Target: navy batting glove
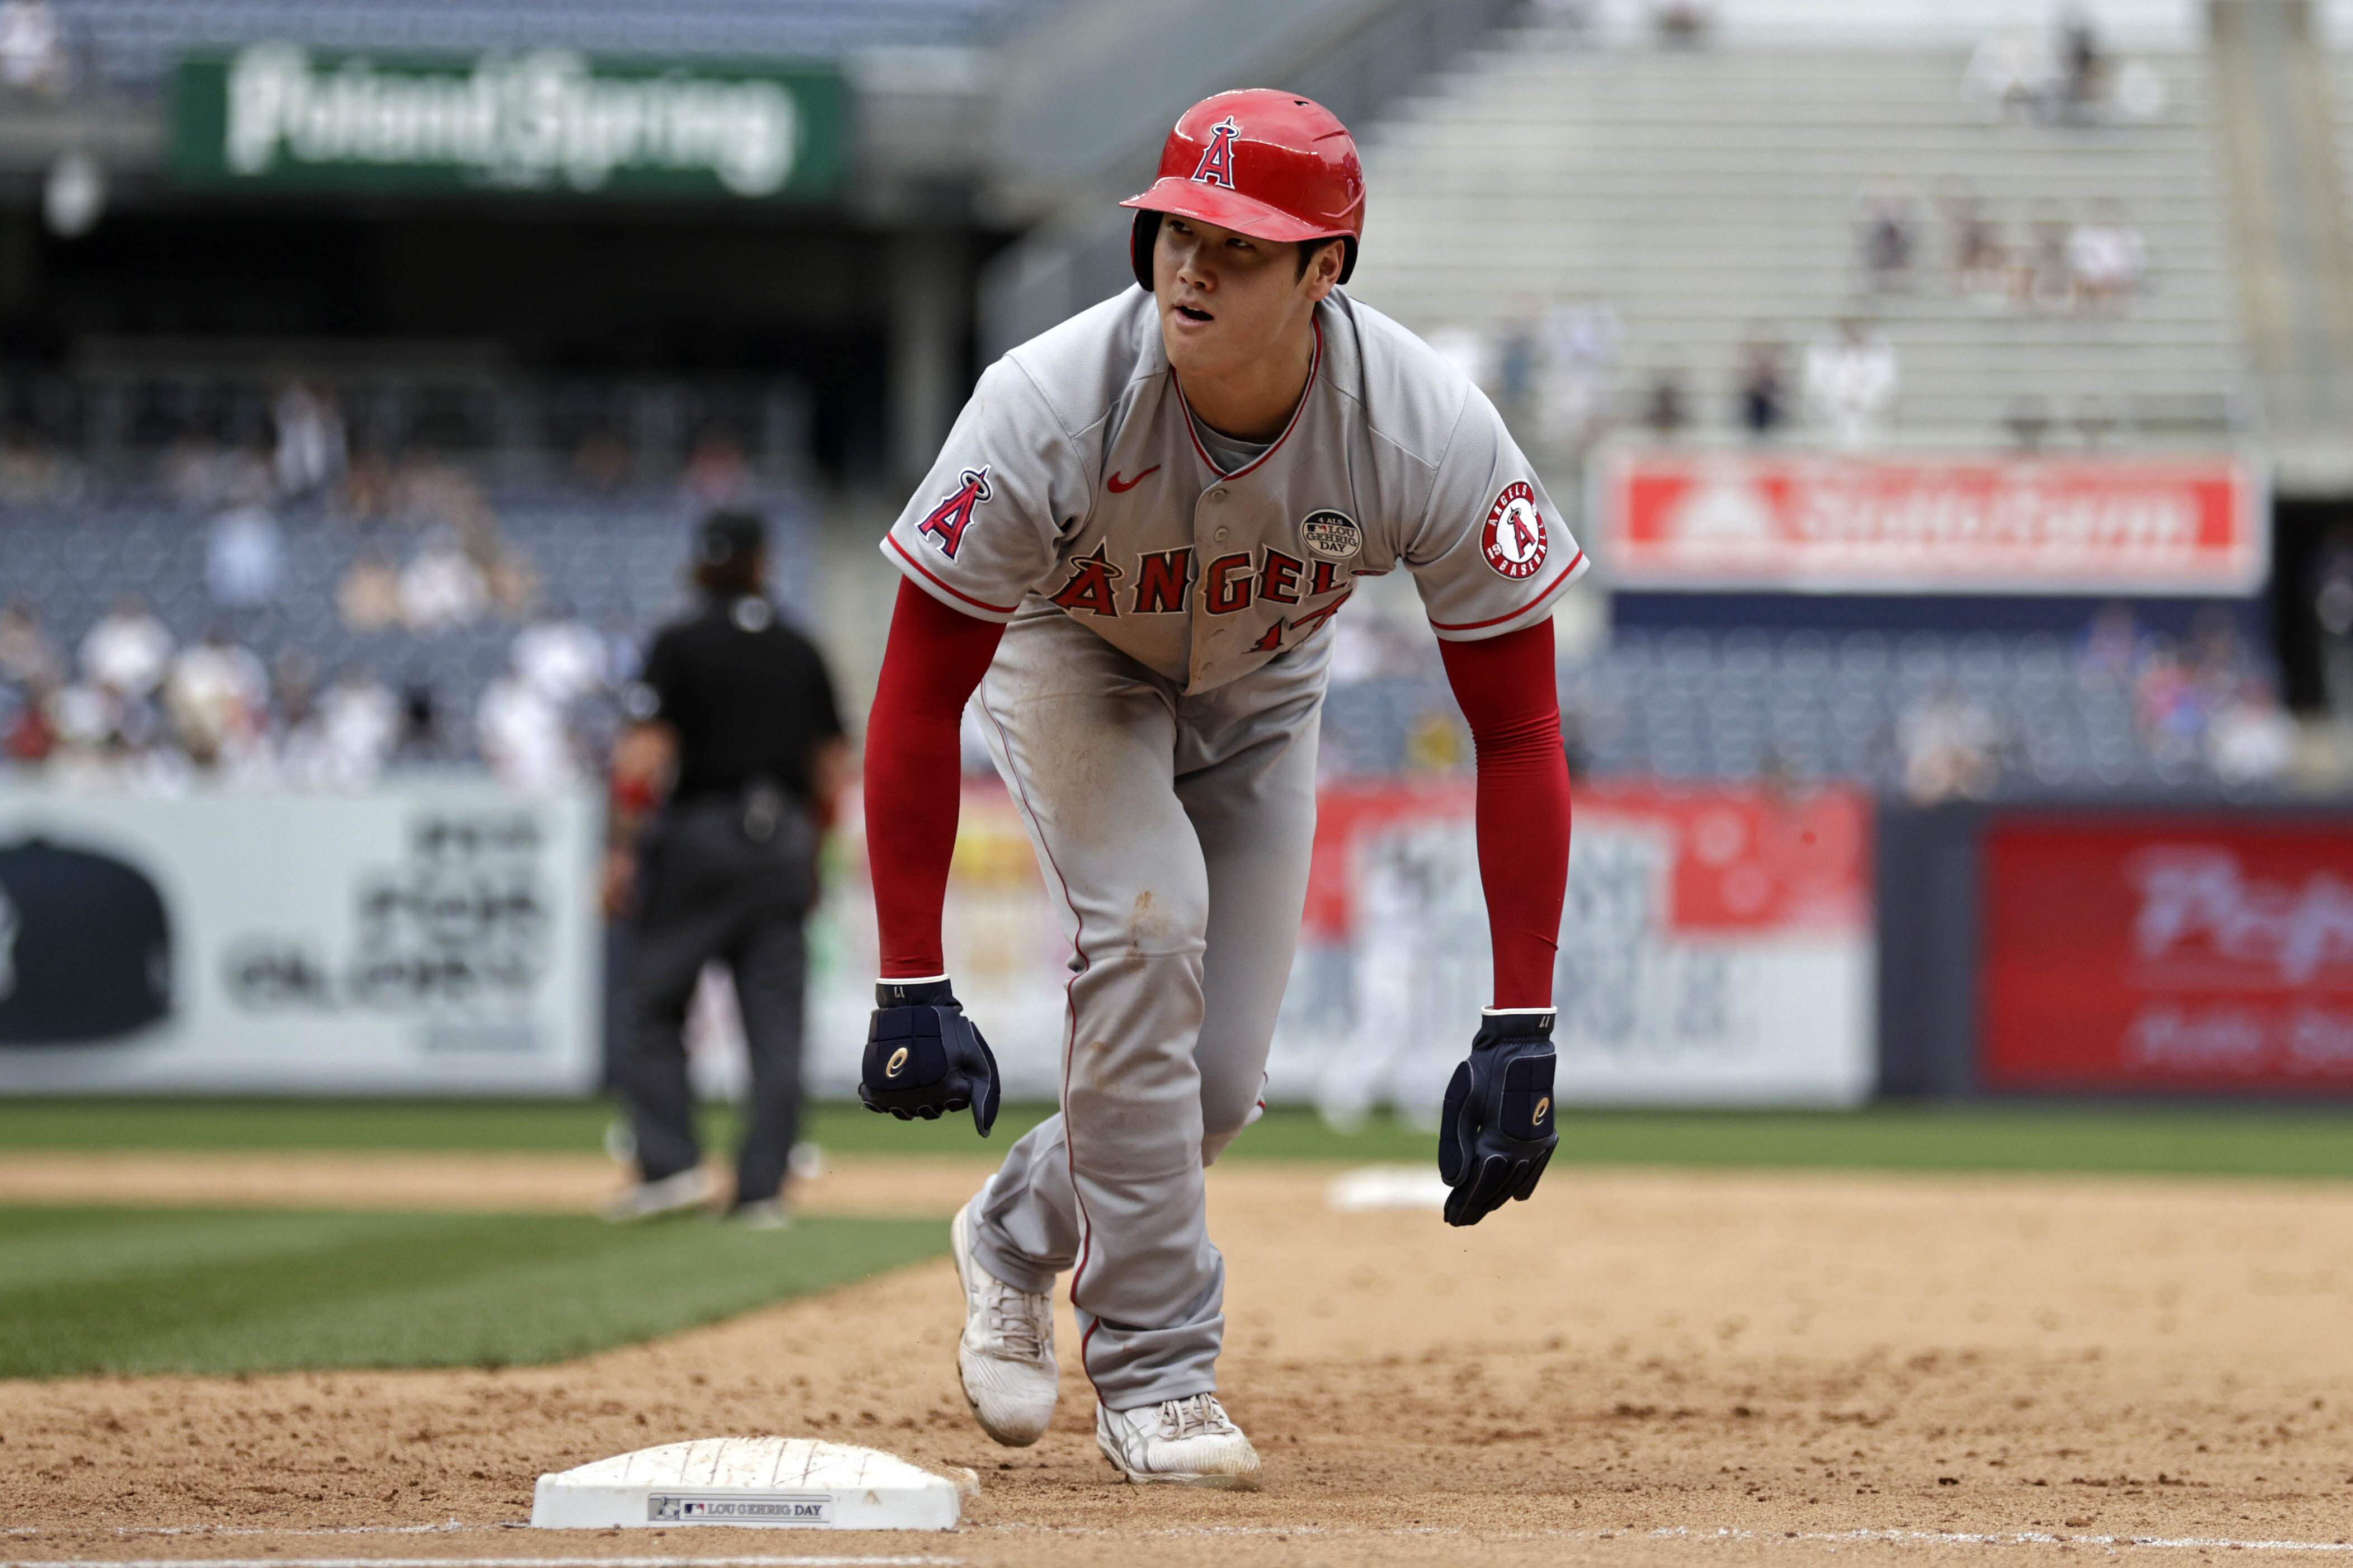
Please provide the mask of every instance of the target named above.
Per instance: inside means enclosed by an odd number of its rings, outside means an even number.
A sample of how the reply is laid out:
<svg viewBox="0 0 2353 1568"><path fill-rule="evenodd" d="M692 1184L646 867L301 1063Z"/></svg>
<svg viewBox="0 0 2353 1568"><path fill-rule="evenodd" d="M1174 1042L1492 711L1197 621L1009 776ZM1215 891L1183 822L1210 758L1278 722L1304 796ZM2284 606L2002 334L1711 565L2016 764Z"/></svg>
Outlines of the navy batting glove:
<svg viewBox="0 0 2353 1568"><path fill-rule="evenodd" d="M1550 1038L1556 1014L1546 1011L1485 1012L1466 1061L1457 1068L1444 1097L1438 1163L1442 1180L1452 1189L1443 1210L1447 1224L1472 1226L1507 1200L1530 1197L1557 1143L1553 1099L1556 1056Z"/></svg>
<svg viewBox="0 0 2353 1568"><path fill-rule="evenodd" d="M965 1016L948 982L942 980L913 983L880 982L862 1064L859 1098L871 1111L887 1111L900 1120L935 1120L944 1112L970 1108L978 1134L988 1137L999 1108L999 1075L992 1053L978 1029Z"/></svg>

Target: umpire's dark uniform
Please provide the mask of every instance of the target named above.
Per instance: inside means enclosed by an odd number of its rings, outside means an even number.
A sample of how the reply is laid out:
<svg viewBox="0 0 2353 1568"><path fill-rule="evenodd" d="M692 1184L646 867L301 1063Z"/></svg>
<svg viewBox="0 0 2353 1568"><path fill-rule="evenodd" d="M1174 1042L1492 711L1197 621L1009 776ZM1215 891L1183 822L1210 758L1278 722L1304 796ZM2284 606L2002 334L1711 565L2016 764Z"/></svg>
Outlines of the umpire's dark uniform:
<svg viewBox="0 0 2353 1568"><path fill-rule="evenodd" d="M798 1129L806 962L804 921L815 897L818 830L810 814L815 755L843 732L829 676L815 647L779 621L771 602L757 591L708 591L702 611L660 630L630 699L631 718L667 723L677 740L677 776L667 803L638 838L634 952L628 966L628 1055L620 1082L631 1113L642 1179L650 1183L692 1169L700 1161L682 1032L702 966L714 959L731 969L749 1051L750 1084L733 1202L739 1205L777 1199ZM700 568L765 555L757 519L720 513L702 529ZM738 587L757 589L756 572Z"/></svg>

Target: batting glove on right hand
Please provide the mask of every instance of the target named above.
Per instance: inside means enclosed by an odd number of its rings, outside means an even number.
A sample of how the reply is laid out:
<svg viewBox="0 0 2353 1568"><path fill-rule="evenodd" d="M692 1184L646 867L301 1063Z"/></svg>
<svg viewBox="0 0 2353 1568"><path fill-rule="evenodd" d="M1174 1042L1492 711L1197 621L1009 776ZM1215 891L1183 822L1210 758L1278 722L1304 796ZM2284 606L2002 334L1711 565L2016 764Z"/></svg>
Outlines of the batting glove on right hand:
<svg viewBox="0 0 2353 1568"><path fill-rule="evenodd" d="M1443 1100L1438 1160L1441 1179L1452 1189L1443 1210L1447 1224L1472 1226L1509 1199L1525 1200L1532 1194L1557 1143L1552 1102L1556 1058L1550 1038L1556 1014L1545 1011L1485 1012L1466 1061L1457 1067Z"/></svg>
<svg viewBox="0 0 2353 1568"><path fill-rule="evenodd" d="M868 1109L904 1120L935 1120L944 1112L970 1108L978 1134L988 1136L999 1107L999 1078L993 1054L976 1027L965 1016L947 980L909 984L880 982L862 1065L859 1096Z"/></svg>

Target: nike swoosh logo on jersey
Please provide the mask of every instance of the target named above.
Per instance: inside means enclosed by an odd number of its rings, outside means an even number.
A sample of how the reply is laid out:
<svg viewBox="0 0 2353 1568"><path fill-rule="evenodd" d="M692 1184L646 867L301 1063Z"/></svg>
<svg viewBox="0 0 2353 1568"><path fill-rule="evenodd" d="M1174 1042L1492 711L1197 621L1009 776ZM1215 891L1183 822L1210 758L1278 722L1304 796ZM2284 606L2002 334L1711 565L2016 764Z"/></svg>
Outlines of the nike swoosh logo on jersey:
<svg viewBox="0 0 2353 1568"><path fill-rule="evenodd" d="M1156 464L1136 475L1134 479L1123 481L1121 477L1115 470L1106 481L1106 487L1113 493L1124 493L1132 489L1158 469L1162 465Z"/></svg>

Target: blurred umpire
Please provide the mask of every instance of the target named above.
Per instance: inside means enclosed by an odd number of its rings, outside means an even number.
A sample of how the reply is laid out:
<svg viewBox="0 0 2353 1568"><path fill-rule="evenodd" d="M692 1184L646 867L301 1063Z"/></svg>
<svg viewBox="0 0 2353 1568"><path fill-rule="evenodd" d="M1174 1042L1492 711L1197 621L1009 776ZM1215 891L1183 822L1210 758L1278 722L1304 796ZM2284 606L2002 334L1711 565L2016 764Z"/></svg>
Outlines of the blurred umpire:
<svg viewBox="0 0 2353 1568"><path fill-rule="evenodd" d="M768 561L765 527L757 515L725 510L708 516L697 532L692 576L704 599L699 612L661 629L627 700L630 723L616 745L607 887L607 910L635 917L625 961L624 1042L616 1077L632 1122L639 1181L615 1199L607 1217L629 1220L702 1205L712 1195L701 1165L683 1039L684 1022L703 965L716 960L731 970L747 1041L751 1079L729 1216L760 1227L786 1224L781 1189L798 1130L806 967L804 921L817 895L816 850L837 789L847 774L847 748L828 673L815 647L781 623L765 588Z"/></svg>

